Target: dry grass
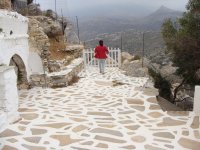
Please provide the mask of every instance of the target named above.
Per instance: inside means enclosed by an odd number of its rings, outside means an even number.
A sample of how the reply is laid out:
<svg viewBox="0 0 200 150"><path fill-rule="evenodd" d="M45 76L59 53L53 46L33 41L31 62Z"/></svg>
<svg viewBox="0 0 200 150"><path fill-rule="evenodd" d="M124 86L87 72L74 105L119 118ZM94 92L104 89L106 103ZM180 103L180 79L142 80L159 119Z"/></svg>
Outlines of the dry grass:
<svg viewBox="0 0 200 150"><path fill-rule="evenodd" d="M76 53L78 52L74 51L64 51L66 48L66 44L63 39L63 36L62 36L58 38L60 39L59 40L55 38L53 38L49 39L50 45L49 52L50 50L50 59L53 60L62 60L66 58L68 57L66 56L70 56L67 58L71 57L72 61L76 56L77 55ZM67 60L69 61L67 63L69 64L71 60Z"/></svg>
<svg viewBox="0 0 200 150"><path fill-rule="evenodd" d="M50 87L53 89L55 89L67 87L66 85L54 85Z"/></svg>
<svg viewBox="0 0 200 150"><path fill-rule="evenodd" d="M75 75L76 76L73 76L71 80L68 84L70 86L74 85L76 83L80 80L80 77L79 77Z"/></svg>
<svg viewBox="0 0 200 150"><path fill-rule="evenodd" d="M125 83L118 81L115 80L111 82L114 84L112 85L113 87L117 86L121 86L126 84Z"/></svg>
<svg viewBox="0 0 200 150"><path fill-rule="evenodd" d="M54 39L56 38L51 38L50 40L49 38L50 46L49 50L50 52L50 59L55 60L60 60L64 59L67 55L67 53L61 50L65 49L65 44L63 40L62 39L61 37L59 40Z"/></svg>
<svg viewBox="0 0 200 150"><path fill-rule="evenodd" d="M141 58L139 55L135 55L133 59L131 59L131 61L138 60L142 59Z"/></svg>

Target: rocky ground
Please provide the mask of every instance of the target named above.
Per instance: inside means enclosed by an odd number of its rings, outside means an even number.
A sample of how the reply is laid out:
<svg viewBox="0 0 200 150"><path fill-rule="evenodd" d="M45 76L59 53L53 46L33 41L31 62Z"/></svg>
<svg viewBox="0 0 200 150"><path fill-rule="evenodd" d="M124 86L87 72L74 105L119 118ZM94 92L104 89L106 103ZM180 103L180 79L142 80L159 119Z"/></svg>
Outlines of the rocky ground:
<svg viewBox="0 0 200 150"><path fill-rule="evenodd" d="M126 75L134 77L146 77L150 76L148 74L148 68L146 64L147 64L147 60L145 57L145 60L142 60L142 58L138 56L134 56L126 52L122 52L122 60L121 58L122 62L121 69L125 71L126 73Z"/></svg>
<svg viewBox="0 0 200 150"><path fill-rule="evenodd" d="M99 74L97 69L93 68L89 68L86 72L84 71L79 74L80 79L78 83L65 88L51 89L47 89L35 88L28 91L26 90L20 91L20 103L19 110L22 120L10 126L0 134L0 149L5 150L68 150L72 149L76 150L121 149L153 150L157 149L162 150L168 149L181 150L190 149L195 150L199 150L200 142L199 117L195 116L192 112L163 112L156 100L157 90L153 88L145 88L148 78L127 77L122 71L116 68L107 69L104 75Z"/></svg>

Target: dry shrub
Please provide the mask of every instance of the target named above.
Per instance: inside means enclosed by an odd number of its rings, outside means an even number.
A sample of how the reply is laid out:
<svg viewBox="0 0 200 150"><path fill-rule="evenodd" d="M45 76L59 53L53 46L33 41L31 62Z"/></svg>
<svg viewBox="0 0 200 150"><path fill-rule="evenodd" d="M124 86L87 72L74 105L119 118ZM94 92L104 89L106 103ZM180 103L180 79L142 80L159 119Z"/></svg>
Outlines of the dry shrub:
<svg viewBox="0 0 200 150"><path fill-rule="evenodd" d="M75 75L75 77L74 75L68 84L70 86L71 86L78 82L80 78L81 77L79 77Z"/></svg>
<svg viewBox="0 0 200 150"><path fill-rule="evenodd" d="M142 58L138 55L135 55L133 59L134 60L140 60Z"/></svg>
<svg viewBox="0 0 200 150"><path fill-rule="evenodd" d="M114 80L113 82L112 80L113 86L113 87L118 86L126 85L125 84L125 83L118 81Z"/></svg>

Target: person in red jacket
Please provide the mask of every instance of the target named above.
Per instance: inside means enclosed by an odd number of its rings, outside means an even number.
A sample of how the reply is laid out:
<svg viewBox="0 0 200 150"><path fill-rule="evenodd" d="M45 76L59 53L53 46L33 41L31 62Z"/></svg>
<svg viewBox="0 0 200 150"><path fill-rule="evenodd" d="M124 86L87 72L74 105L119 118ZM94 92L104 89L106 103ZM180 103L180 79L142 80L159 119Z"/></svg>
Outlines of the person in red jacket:
<svg viewBox="0 0 200 150"><path fill-rule="evenodd" d="M104 74L105 67L105 63L107 56L107 55L109 52L106 46L103 45L103 40L101 40L100 39L99 44L100 45L96 46L95 51L95 58L98 59L99 65L100 73Z"/></svg>

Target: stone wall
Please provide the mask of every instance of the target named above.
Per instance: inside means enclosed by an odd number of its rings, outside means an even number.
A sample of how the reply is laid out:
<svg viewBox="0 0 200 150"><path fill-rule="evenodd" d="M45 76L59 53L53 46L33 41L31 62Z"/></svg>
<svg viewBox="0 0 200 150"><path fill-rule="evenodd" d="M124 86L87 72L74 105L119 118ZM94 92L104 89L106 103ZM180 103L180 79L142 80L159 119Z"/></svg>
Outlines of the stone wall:
<svg viewBox="0 0 200 150"><path fill-rule="evenodd" d="M73 27L72 23L68 23L64 32L65 34L66 40L69 45L73 45L76 44L74 45L80 44L79 41L77 34L76 34L74 26Z"/></svg>
<svg viewBox="0 0 200 150"><path fill-rule="evenodd" d="M26 8L27 6L27 0L15 0L12 2L12 6L14 10L20 13L19 11L22 9Z"/></svg>
<svg viewBox="0 0 200 150"><path fill-rule="evenodd" d="M30 80L30 82L31 86L47 87L63 87L67 86L70 81L71 81L74 76L77 76L78 73L82 71L84 66L83 61L81 58L77 58L79 59L76 59L69 65L61 71L60 72L48 73L46 75L42 74L35 74L31 75Z"/></svg>
<svg viewBox="0 0 200 150"><path fill-rule="evenodd" d="M49 53L49 49L50 45L48 36L45 33L42 27L39 24L41 23L38 20L33 17L29 17L29 29L28 27L29 40L30 52L34 52L39 54L39 55L42 59L45 71L49 72L48 71L48 65ZM39 66L40 69L43 66Z"/></svg>
<svg viewBox="0 0 200 150"><path fill-rule="evenodd" d="M49 17L43 16L29 16L29 36L30 36L29 40L30 50L31 52L35 52L39 54L43 61L43 65L46 72L49 72L49 65L50 47L50 38L53 38L59 41L63 41L59 38L62 36L62 29L60 23L56 21Z"/></svg>
<svg viewBox="0 0 200 150"><path fill-rule="evenodd" d="M0 0L0 9L4 9L11 10L11 0Z"/></svg>
<svg viewBox="0 0 200 150"><path fill-rule="evenodd" d="M56 21L49 17L43 16L33 16L35 17L31 17L35 19L39 22L39 25L43 30L48 37L50 38L54 38L58 36L61 36L62 34L62 28L60 23Z"/></svg>
<svg viewBox="0 0 200 150"><path fill-rule="evenodd" d="M136 59L136 57L132 55L127 52L122 52L121 56L122 64L120 68L121 69L126 72L126 75L136 77L148 77L148 69L145 63L144 67L142 67L142 60L140 58Z"/></svg>

